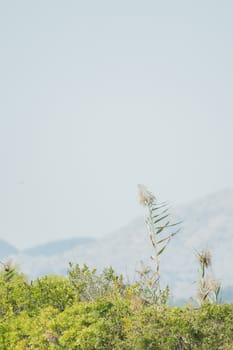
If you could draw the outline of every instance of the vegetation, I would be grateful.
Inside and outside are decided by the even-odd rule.
[[[29,282],[22,273],[2,270],[0,274],[0,350],[14,350],[33,349],[44,350],[51,349],[82,350],[103,349],[107,350],[118,349],[128,350],[159,349],[164,350],[169,349],[225,349],[233,349],[233,304],[220,305],[207,303],[198,308],[187,306],[182,308],[169,306],[165,304],[153,305],[140,297],[140,284],[124,284],[122,276],[118,276],[111,268],[105,270],[98,276],[95,270],[91,270],[86,266],[82,267],[70,265],[68,277],[48,276]]]
[[[214,279],[212,275],[208,272],[208,270],[211,266],[211,256],[210,251],[206,250],[203,250],[203,251],[197,254],[197,256],[199,264],[199,272],[198,289],[197,300],[200,305],[202,305],[205,303],[218,303],[219,299],[220,291],[221,285],[220,287],[220,282]]]
[[[155,263],[155,272],[143,265],[139,275],[139,281],[135,283],[126,283],[121,275],[116,274],[112,268],[106,268],[99,275],[95,269],[91,269],[86,265],[82,266],[69,264],[67,277],[51,275],[42,277],[32,281],[28,281],[25,275],[19,272],[10,262],[1,262],[2,268],[0,272],[0,350],[21,350],[25,349],[46,350],[50,349],[79,350],[193,350],[199,349],[208,350],[228,350],[233,349],[233,304],[217,305],[220,286],[210,278],[207,272],[211,262],[210,253],[205,251],[197,254],[200,267],[199,290],[199,307],[188,305],[184,307],[167,306],[169,289],[161,290],[160,285],[160,266],[159,257],[164,251],[168,243],[176,232],[166,233],[161,239],[161,234],[174,225],[167,220],[168,214],[167,209],[158,205],[153,195],[144,188],[140,188],[140,198],[148,209],[147,223],[151,242],[154,249],[154,254],[152,258]]]
[[[172,229],[181,223],[171,223],[170,218],[169,209],[166,203],[159,203],[154,195],[143,185],[138,185],[139,193],[139,202],[147,208],[146,225],[148,229],[150,241],[152,245],[154,253],[151,258],[156,268],[153,270],[149,267],[145,267],[142,263],[142,270],[138,272],[142,282],[141,284],[142,294],[145,299],[151,303],[154,304],[164,303],[168,296],[169,291],[168,287],[163,291],[160,286],[160,256],[165,250],[170,241],[179,231],[179,229],[171,232]]]

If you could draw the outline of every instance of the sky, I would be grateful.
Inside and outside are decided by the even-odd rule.
[[[233,186],[233,106],[232,102],[233,88],[233,1],[134,1],[32,1],[0,1],[0,238],[6,240],[21,249],[48,241],[70,237],[89,236],[98,237],[116,230],[144,212],[137,199],[137,184],[142,183],[149,187],[159,200],[168,200],[174,206],[222,189]]]

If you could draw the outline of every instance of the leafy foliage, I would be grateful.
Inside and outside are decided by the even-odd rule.
[[[221,349],[228,350],[233,348],[233,305],[219,305],[206,303],[198,309],[190,306],[179,308],[160,304],[156,307],[144,301],[139,292],[140,284],[134,284],[124,283],[122,276],[118,276],[112,269],[105,269],[99,276],[95,270],[90,270],[86,265],[82,267],[70,264],[68,277],[52,276],[46,276],[29,283],[24,275],[15,270],[10,279],[6,278],[6,271],[0,272],[0,350],[16,350],[31,349],[46,350],[50,349],[81,350],[142,350],[146,349],[167,350],[179,349],[188,350],[202,349],[206,350]]]
[[[154,195],[141,185],[140,190],[140,202],[148,208],[148,215],[146,221],[150,235],[150,239],[155,252],[152,258],[155,263],[155,271],[142,265],[142,269],[139,271],[140,279],[136,284],[126,283],[121,275],[116,274],[112,268],[104,269],[99,275],[95,269],[90,269],[87,265],[81,266],[70,263],[67,277],[51,275],[45,276],[29,282],[24,274],[20,273],[10,262],[2,263],[3,268],[0,272],[0,350],[22,350],[26,349],[45,350],[53,349],[74,350],[211,350],[228,350],[233,349],[233,305],[216,305],[220,286],[209,279],[206,270],[210,264],[210,254],[199,254],[201,300],[199,309],[189,306],[183,308],[166,306],[170,289],[160,290],[160,263],[159,258],[172,238],[177,232],[166,231],[177,225],[170,222],[168,210],[165,204],[158,205]]]
[[[109,268],[105,268],[100,275],[97,274],[97,270],[95,269],[90,270],[86,263],[82,268],[78,264],[74,266],[71,262],[68,272],[69,279],[72,286],[77,294],[78,300],[83,301],[91,301],[99,298],[117,294],[123,295],[122,294],[127,286],[123,282],[123,275],[118,276],[111,267]]]

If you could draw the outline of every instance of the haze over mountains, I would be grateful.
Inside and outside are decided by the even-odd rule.
[[[233,265],[232,261],[233,249],[233,189],[227,189],[204,197],[187,204],[182,205],[172,210],[173,221],[182,220],[182,230],[171,242],[161,257],[162,277],[163,286],[168,284],[175,298],[186,298],[195,295],[195,282],[198,277],[198,266],[195,253],[207,247],[211,250],[214,276],[221,281],[223,287],[233,286]],[[86,263],[91,267],[95,267],[99,270],[111,265],[117,271],[122,273],[131,280],[137,278],[136,270],[139,269],[140,261],[151,264],[150,258],[152,251],[147,231],[143,217],[139,217],[125,226],[97,240],[90,238],[75,238],[47,243],[21,252],[1,239],[0,244],[0,250],[1,260],[12,257],[14,262],[20,265],[21,270],[31,278],[50,273],[66,273],[69,261],[81,264]]]

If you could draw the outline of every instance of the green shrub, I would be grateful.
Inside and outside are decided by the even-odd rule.
[[[124,291],[127,289],[127,285],[123,281],[123,277],[116,274],[112,268],[105,268],[102,273],[98,275],[96,269],[90,269],[85,263],[82,268],[79,264],[73,265],[71,262],[69,265],[70,267],[68,271],[69,280],[74,290],[79,301],[92,301],[102,297],[117,295],[123,295]]]
[[[77,265],[70,267],[68,278],[56,276],[46,276],[29,283],[23,274],[15,272],[7,279],[5,272],[0,273],[0,350],[22,350],[26,349],[45,350],[53,349],[74,350],[163,350],[228,350],[233,349],[233,304],[225,304],[219,305],[206,303],[199,308],[189,307],[175,307],[164,305],[152,305],[141,298],[137,288],[141,286],[125,284],[121,276],[117,276],[112,269],[106,269],[100,275],[86,266],[82,268]]]

